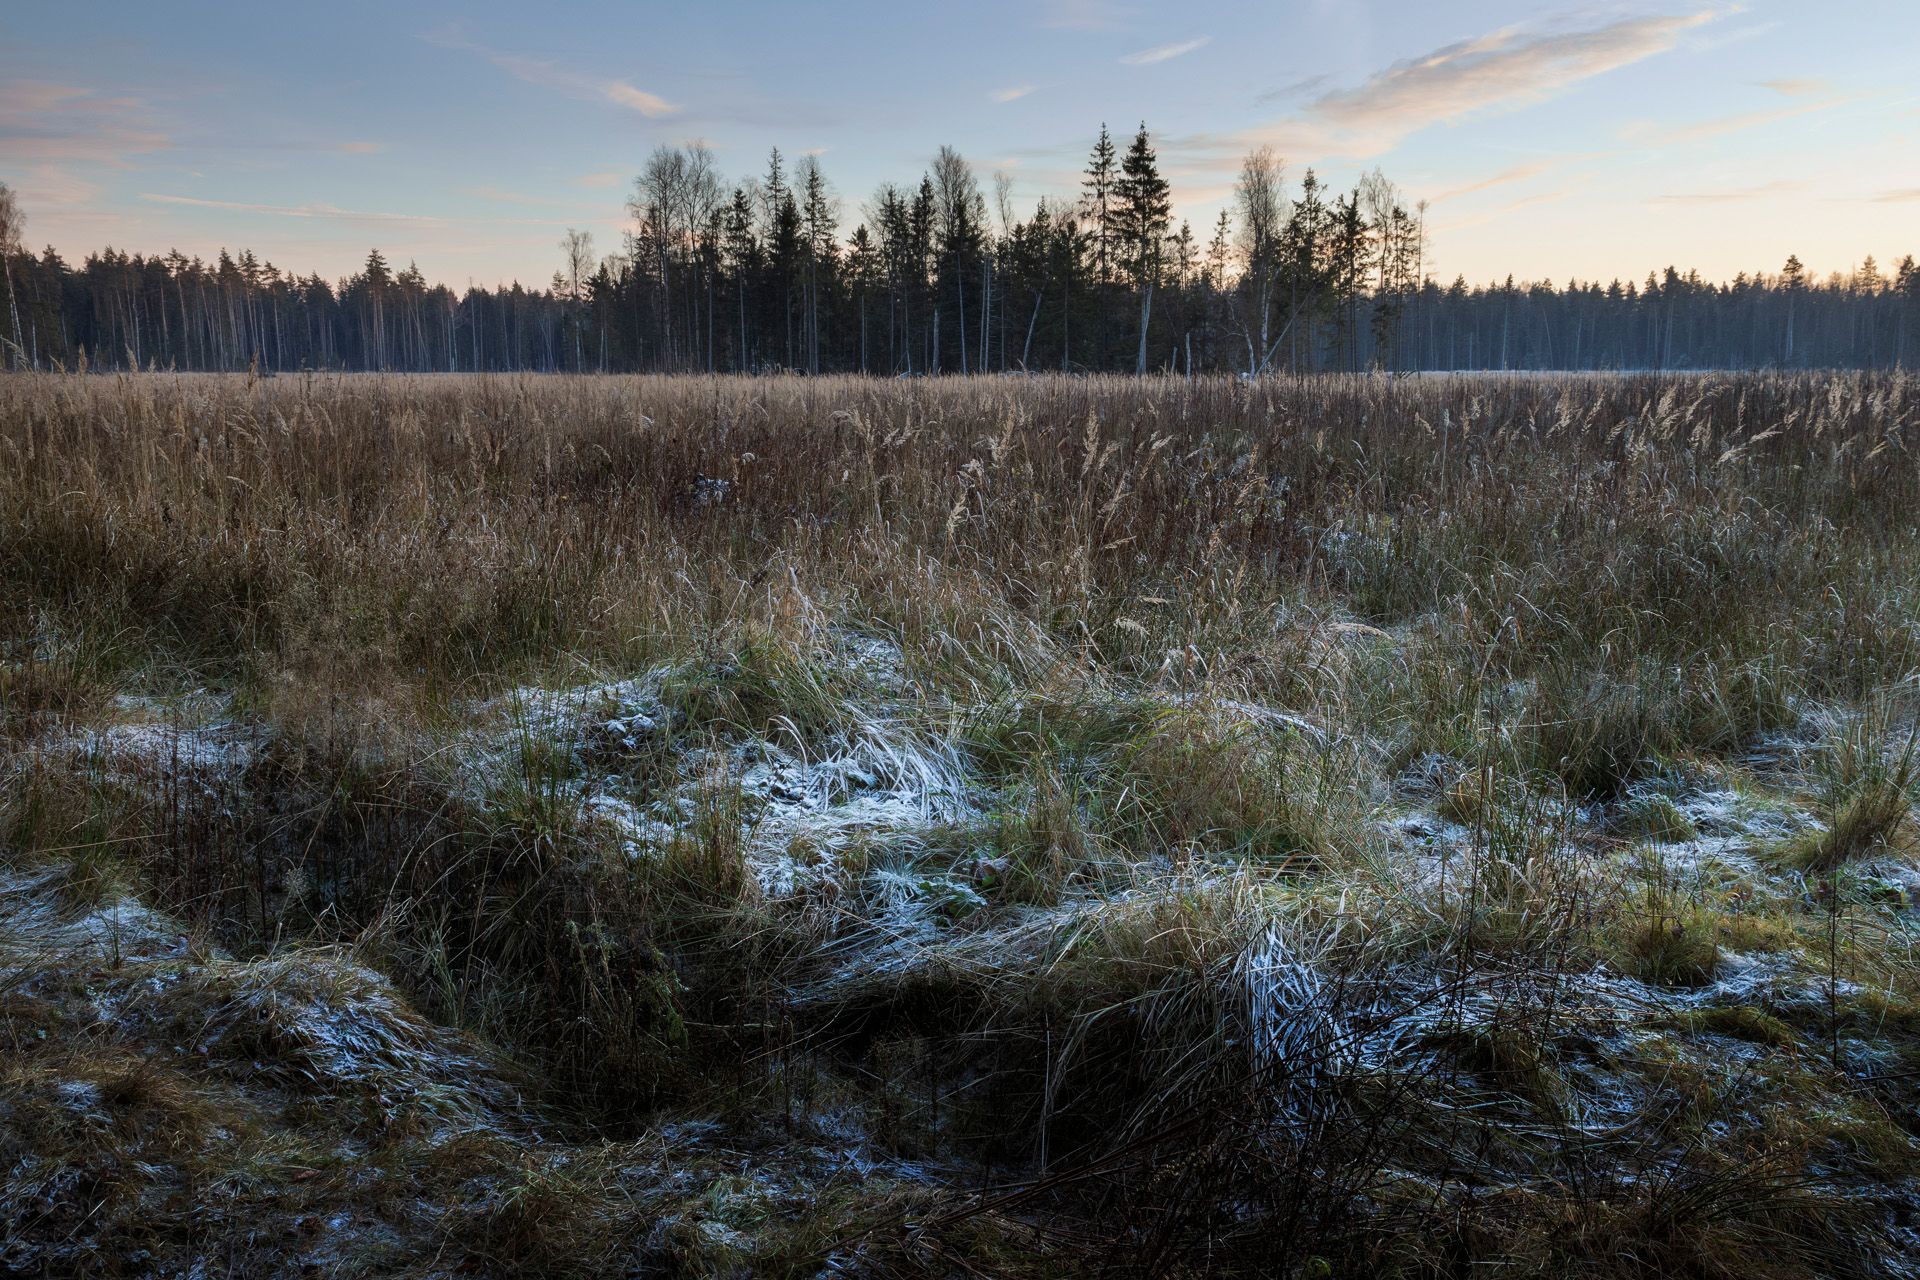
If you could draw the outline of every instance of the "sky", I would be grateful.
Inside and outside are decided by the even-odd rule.
[[[994,172],[1007,173],[1019,217],[1040,197],[1072,194],[1102,121],[1121,139],[1147,123],[1182,216],[1204,241],[1249,147],[1273,145],[1293,186],[1309,166],[1341,190],[1376,165],[1428,213],[1430,271],[1443,280],[1640,278],[1669,264],[1716,279],[1778,267],[1791,252],[1818,275],[1920,251],[1920,15],[1915,0],[1763,0],[1566,6],[1493,0],[1285,0],[1156,4],[1109,0],[588,3],[416,2],[299,4],[11,0],[0,12],[0,179],[18,191],[33,248],[50,244],[73,261],[102,246],[203,256],[248,247],[286,269],[343,277],[374,247],[438,281],[543,284],[559,264],[558,240],[569,226],[592,231],[601,254],[618,250],[633,178],[654,147],[704,140],[730,181],[763,171],[768,148],[818,156],[851,230],[879,182],[915,183],[943,143],[971,160],[991,201]]]

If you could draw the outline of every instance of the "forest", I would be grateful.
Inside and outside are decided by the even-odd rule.
[[[1145,125],[1122,148],[1103,125],[1076,201],[1044,197],[1022,220],[1004,174],[983,180],[960,153],[943,146],[918,182],[883,185],[849,217],[816,156],[790,164],[775,148],[763,173],[729,185],[704,144],[657,148],[635,180],[620,249],[600,257],[588,232],[569,230],[558,246],[560,267],[546,285],[453,288],[371,250],[360,270],[336,282],[223,249],[214,260],[104,248],[74,266],[53,249],[29,250],[17,201],[0,194],[0,254],[7,292],[0,341],[7,368],[568,372],[852,372],[881,375],[1038,371],[1164,373],[1479,370],[1665,370],[1904,367],[1920,357],[1920,272],[1910,254],[1886,270],[1868,256],[1849,272],[1816,277],[1798,259],[1716,283],[1668,265],[1641,280],[1441,282],[1432,269],[1425,202],[1412,200],[1376,169],[1341,193],[1306,168],[1296,182],[1266,148],[1246,157],[1228,209],[1208,228],[1173,222],[1170,188]]]

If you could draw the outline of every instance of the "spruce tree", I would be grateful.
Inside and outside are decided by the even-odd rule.
[[[1116,177],[1116,152],[1107,127],[1103,121],[1086,173],[1084,207],[1092,227],[1095,255],[1096,280],[1104,283],[1111,278],[1114,234],[1112,207]]]
[[[1119,241],[1141,301],[1136,367],[1136,373],[1145,373],[1148,329],[1154,292],[1162,254],[1162,243],[1170,222],[1170,186],[1158,172],[1157,161],[1146,126],[1142,123],[1121,165],[1121,175],[1113,190],[1118,213]]]

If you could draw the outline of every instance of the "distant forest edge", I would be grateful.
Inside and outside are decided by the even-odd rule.
[[[1636,282],[1439,284],[1429,272],[1424,202],[1412,204],[1376,169],[1343,195],[1308,171],[1290,188],[1280,162],[1265,148],[1246,157],[1229,208],[1203,234],[1171,220],[1169,192],[1145,126],[1122,153],[1103,126],[1076,202],[1044,198],[1024,221],[1013,213],[1006,177],[993,175],[993,211],[969,162],[945,146],[916,185],[882,185],[844,239],[840,204],[814,156],[789,168],[775,149],[765,173],[728,188],[704,145],[658,148],[635,181],[621,252],[596,258],[590,234],[570,230],[559,246],[562,265],[546,287],[448,288],[370,251],[362,270],[338,282],[285,272],[247,252],[213,261],[102,250],[74,268],[49,247],[37,257],[24,246],[22,210],[0,183],[0,259],[6,277],[0,365],[12,369],[773,372],[958,373],[1021,370],[1192,372],[1659,369],[1790,367],[1883,368],[1920,364],[1920,271],[1910,254],[1886,275],[1870,256],[1849,273],[1813,279],[1794,256],[1781,269],[1714,284],[1670,267]]]

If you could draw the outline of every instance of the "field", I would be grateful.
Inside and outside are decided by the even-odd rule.
[[[1920,382],[1899,373],[1292,380],[23,375],[0,382],[0,1266],[35,1275],[1448,1276],[1909,1274],[1920,1251],[1920,882],[1913,842],[1920,659]]]

